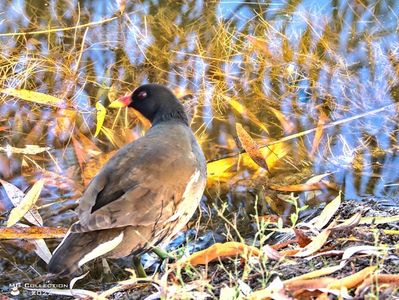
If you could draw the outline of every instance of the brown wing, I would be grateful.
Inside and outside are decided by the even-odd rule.
[[[150,225],[169,218],[173,214],[178,203],[181,199],[190,178],[197,170],[197,162],[191,148],[191,140],[189,134],[178,128],[169,128],[168,132],[155,131],[121,149],[103,168],[97,176],[90,183],[79,204],[79,223],[73,226],[72,230],[81,232],[127,226]]]

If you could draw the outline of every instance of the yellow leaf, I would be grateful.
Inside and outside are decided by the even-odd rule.
[[[215,182],[226,182],[238,173],[236,171],[233,167],[237,165],[239,155],[234,155],[209,162],[207,165],[208,175],[208,183]],[[266,163],[269,169],[272,169],[280,159],[287,155],[290,149],[288,145],[284,143],[280,143],[269,146],[262,147],[260,150],[261,155],[266,158]],[[248,153],[240,154],[241,166],[254,170],[261,170],[257,164],[252,160]]]
[[[7,227],[13,226],[15,224],[26,214],[39,197],[39,196],[44,184],[44,180],[42,179],[38,181],[37,181],[28,192],[18,206],[11,210],[7,223]]]
[[[32,102],[40,104],[55,106],[59,107],[65,104],[63,100],[53,96],[42,93],[29,90],[21,89],[8,88],[4,89],[0,89],[0,93],[3,93],[8,95],[11,96],[19,98],[23,100]]]
[[[101,131],[102,125],[103,125],[106,114],[106,110],[104,106],[103,106],[101,102],[97,102],[96,104],[97,114],[97,118],[96,131],[94,136],[96,137],[99,133]]]
[[[235,174],[234,172],[229,172],[228,169],[229,169],[235,165],[236,163],[237,158],[235,157],[229,157],[225,158],[209,162],[207,165],[208,180],[220,181],[224,181],[228,180],[231,176]]]
[[[23,201],[25,194],[18,188],[12,184],[0,179],[0,183],[1,183],[8,197],[11,201],[14,207],[16,207],[20,205],[21,201]],[[24,216],[27,221],[37,226],[41,226],[43,225],[43,221],[37,209],[33,208],[32,208]]]
[[[305,257],[310,255],[321,249],[326,242],[331,232],[329,228],[324,230],[315,237],[310,244],[309,244],[305,247],[301,249],[302,250],[293,256],[300,257]]]
[[[330,289],[342,289],[342,287],[347,287],[345,288],[349,289],[353,288],[361,284],[369,275],[375,271],[377,267],[375,266],[369,266],[356,273],[337,280],[329,284],[327,288]]]
[[[269,169],[266,162],[264,157],[261,152],[260,153],[259,147],[256,143],[251,137],[245,130],[240,123],[236,123],[236,129],[238,137],[244,149],[255,163],[266,170],[269,171]]]
[[[317,218],[316,222],[315,223],[315,227],[319,230],[321,230],[331,219],[334,215],[338,209],[341,203],[341,193],[339,193],[339,195],[329,203],[327,204],[321,213]]]

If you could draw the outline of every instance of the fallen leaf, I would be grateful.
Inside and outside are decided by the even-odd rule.
[[[305,203],[310,203],[311,200],[314,199],[323,193],[324,192],[320,190],[316,190],[314,191],[310,191],[304,192],[303,196],[305,200]],[[305,181],[307,182],[304,183],[308,184],[312,184],[318,182],[319,182],[324,178],[330,175],[332,173],[322,173],[324,174],[319,174],[312,177]]]
[[[294,227],[295,236],[296,234],[297,241],[300,247],[303,248],[305,247],[313,241],[308,237],[306,236],[302,230],[296,229]]]
[[[23,242],[25,239],[27,243],[34,246],[34,250],[39,257],[48,264],[50,260],[52,255],[45,242],[42,238],[32,239],[28,239],[24,238]],[[3,228],[6,230],[11,229],[29,230],[30,226],[29,226],[25,224],[18,224],[18,225],[11,228]],[[42,228],[40,227],[35,227],[38,228]],[[20,240],[20,238],[17,239]]]
[[[77,159],[80,167],[82,170],[83,165],[85,162],[87,158],[87,154],[84,150],[83,147],[79,141],[72,135],[71,137],[72,143],[75,153]]]
[[[53,238],[63,238],[68,229],[64,228],[44,227],[25,227],[15,226],[13,227],[6,227],[0,228],[0,239],[32,239]]]
[[[359,212],[358,212],[350,218],[346,220],[342,223],[338,225],[331,228],[332,231],[347,231],[351,230],[356,227],[359,223],[361,219],[362,214]]]
[[[1,183],[7,195],[14,207],[18,207],[23,200],[25,196],[25,195],[20,189],[13,185],[5,181],[0,179],[0,183]],[[43,225],[43,221],[40,215],[36,209],[32,208],[28,210],[28,211],[24,216],[26,220],[32,224],[37,226],[41,226]]]
[[[236,123],[236,131],[239,139],[244,149],[251,159],[257,164],[261,167],[268,171],[269,171],[267,164],[264,157],[261,152],[260,153],[259,147],[256,143],[251,137],[245,130],[240,123]]]
[[[234,176],[235,172],[228,172],[227,170],[231,168],[235,165],[237,161],[236,157],[229,157],[221,159],[220,159],[213,161],[207,163],[207,167],[208,181],[212,180],[217,181],[222,181],[222,182],[226,181],[233,176]]]
[[[217,259],[221,259],[227,257],[231,257],[241,255],[247,258],[250,256],[260,256],[260,251],[257,247],[250,246],[237,242],[228,242],[224,243],[216,243],[204,250],[194,253],[188,257],[177,263],[184,264],[189,264],[193,266],[201,264],[207,264],[212,261]]]
[[[302,282],[306,280],[317,278],[324,276],[329,275],[343,268],[339,265],[336,266],[333,266],[327,267],[317,270],[309,272],[293,278],[284,281],[285,284],[291,284],[291,283],[300,281]]]
[[[337,211],[341,203],[341,193],[339,193],[339,195],[334,199],[326,205],[320,214],[316,219],[314,224],[316,228],[316,229],[321,230],[330,221]]]
[[[10,96],[16,97],[26,101],[32,102],[45,105],[55,106],[59,107],[64,105],[65,104],[63,100],[53,96],[38,92],[29,90],[21,89],[7,88],[5,89],[0,89],[0,93],[2,93],[6,94]]]
[[[353,288],[357,286],[361,283],[371,274],[375,271],[377,267],[375,266],[369,266],[356,273],[337,280],[335,282],[331,283],[326,287],[329,289],[340,289],[343,287],[349,289]]]
[[[9,227],[17,223],[29,210],[35,203],[38,200],[39,196],[44,184],[44,180],[40,178],[40,180],[36,182],[24,197],[22,201],[15,208],[11,210],[9,217],[7,221],[7,227]]]
[[[27,145],[23,148],[18,148],[8,145],[5,147],[0,147],[0,151],[3,151],[7,153],[8,154],[14,153],[15,154],[28,154],[33,155],[47,151],[51,149],[50,147],[42,147],[35,145]]]
[[[330,229],[326,229],[321,232],[315,237],[313,238],[312,242],[302,249],[296,254],[293,256],[300,257],[305,257],[310,255],[321,249],[326,242],[330,234]]]
[[[104,122],[106,114],[106,110],[102,103],[101,102],[97,102],[96,105],[97,114],[96,125],[96,130],[94,136],[96,137],[100,132]]]
[[[399,275],[397,274],[374,274],[369,277],[365,279],[364,280],[361,285],[359,285],[355,292],[355,296],[363,298],[363,296],[362,296],[366,290],[368,290],[370,286],[375,285],[381,286],[384,285],[388,285],[394,287],[392,288],[397,288],[399,285]],[[372,272],[371,270],[370,273]]]
[[[122,144],[118,143],[116,138],[114,130],[107,128],[104,125],[101,129],[102,132],[108,139],[112,144],[115,147],[119,148],[123,146]]]
[[[377,256],[380,255],[381,251],[385,250],[385,254],[386,254],[387,248],[375,246],[363,245],[361,246],[356,246],[350,247],[346,249],[345,250],[342,257],[340,264],[341,267],[345,266],[349,258],[351,257],[356,253],[364,253],[368,255],[373,255]]]

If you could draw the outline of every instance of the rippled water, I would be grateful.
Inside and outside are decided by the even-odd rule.
[[[0,146],[22,148],[29,144],[51,149],[40,154],[19,154],[12,151],[0,151],[0,177],[24,190],[42,177],[45,169],[59,181],[47,184],[38,205],[43,205],[62,200],[73,202],[83,190],[85,181],[95,174],[93,165],[101,165],[103,155],[140,136],[145,127],[131,111],[108,111],[102,130],[96,138],[96,103],[100,102],[106,107],[112,99],[144,83],[155,82],[165,84],[181,96],[192,94],[197,110],[192,125],[209,161],[240,153],[242,149],[237,140],[235,126],[238,121],[262,147],[297,133],[303,133],[286,141],[287,155],[279,159],[270,176],[265,172],[234,164],[230,169],[235,174],[209,183],[208,202],[217,199],[228,203],[231,211],[247,210],[246,198],[254,198],[267,177],[274,183],[287,184],[302,183],[313,175],[331,172],[330,179],[344,192],[347,199],[377,198],[391,205],[398,205],[399,170],[398,141],[398,74],[399,58],[398,27],[399,1],[271,1],[267,4],[254,1],[144,1],[140,3],[129,1],[122,13],[117,1],[4,1],[0,2],[0,79],[2,88],[28,89],[63,99],[63,105],[56,107],[37,104],[0,94]],[[55,218],[49,209],[41,210],[47,225],[70,225],[70,218]],[[76,150],[80,143],[85,161],[79,161]],[[314,129],[325,124],[319,140]],[[244,111],[238,110],[234,102],[244,105]],[[220,186],[227,182],[227,192]]]

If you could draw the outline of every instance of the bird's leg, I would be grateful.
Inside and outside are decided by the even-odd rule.
[[[134,256],[133,259],[133,263],[135,270],[136,271],[139,278],[146,278],[147,276],[147,275],[144,269],[142,264],[141,263],[141,257],[139,256]]]
[[[151,250],[162,260],[165,260],[167,258],[174,258],[171,256],[165,251],[159,247],[155,247]]]

